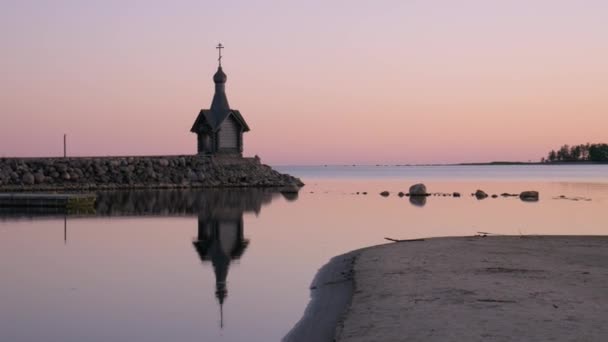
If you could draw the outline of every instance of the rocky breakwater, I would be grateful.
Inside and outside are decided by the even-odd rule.
[[[122,189],[229,187],[280,187],[293,188],[303,186],[301,180],[292,176],[280,173],[261,163],[259,158],[212,157],[189,155],[184,156],[90,157],[58,158],[0,158],[0,191],[98,190]]]

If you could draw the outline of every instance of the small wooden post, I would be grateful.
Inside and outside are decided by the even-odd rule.
[[[66,140],[66,134],[64,134],[63,138],[63,142],[64,158],[68,157],[67,156]]]

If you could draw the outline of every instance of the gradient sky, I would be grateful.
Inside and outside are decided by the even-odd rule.
[[[316,1],[128,1],[0,0],[0,156],[49,156],[62,154],[62,136],[67,132],[69,155],[195,154],[195,135],[188,132],[199,110],[210,106],[214,88],[211,78],[217,66],[215,45],[220,41],[225,45],[223,65],[228,76],[227,91],[231,106],[241,111],[253,130],[245,135],[245,155],[261,155],[263,162],[275,164],[374,163],[420,163],[505,160],[537,160],[549,150],[563,144],[608,141],[608,1],[513,0],[493,1],[482,0]]]

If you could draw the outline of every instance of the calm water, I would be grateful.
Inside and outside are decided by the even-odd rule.
[[[0,212],[0,341],[279,341],[301,317],[309,298],[308,286],[317,270],[333,256],[353,249],[386,242],[383,237],[408,238],[475,234],[480,231],[502,234],[608,234],[608,166],[573,166],[310,167],[282,167],[278,169],[302,177],[307,184],[296,198],[265,190],[120,192],[100,194],[98,212],[93,215]],[[462,192],[461,198],[431,196],[423,203],[411,203],[407,197],[399,198],[395,194],[420,181],[425,182],[430,192]],[[468,195],[479,188],[494,193],[540,190],[541,201],[528,203],[515,198],[489,198],[480,201]],[[391,191],[391,196],[384,198],[377,194],[385,189]]]

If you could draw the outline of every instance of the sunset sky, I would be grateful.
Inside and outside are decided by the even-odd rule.
[[[217,67],[217,42],[225,45],[223,64],[228,80],[226,87],[230,106],[241,111],[252,130],[245,135],[245,156],[258,155],[269,164],[438,163],[504,160],[536,160],[565,143],[608,142],[608,1],[512,0],[439,1],[427,0],[369,1],[128,1],[0,0],[0,156],[61,156],[63,133],[67,133],[69,155],[124,155],[195,154],[196,138],[189,130],[200,109],[210,105],[214,90],[212,77]]]

